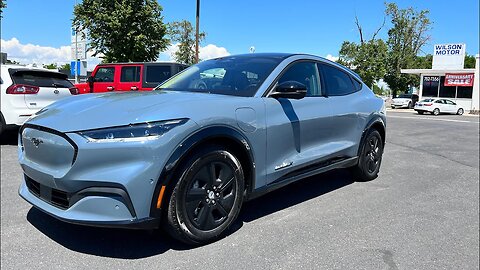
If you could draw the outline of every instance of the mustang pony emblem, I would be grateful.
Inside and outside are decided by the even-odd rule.
[[[36,148],[38,148],[41,143],[42,143],[44,142],[40,139],[35,138],[31,138],[31,142],[33,143]]]

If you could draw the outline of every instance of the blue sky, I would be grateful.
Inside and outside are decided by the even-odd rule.
[[[256,0],[228,1],[201,0],[201,10],[200,29],[208,34],[202,46],[212,44],[212,56],[221,48],[230,54],[247,53],[251,46],[255,46],[257,52],[301,52],[324,56],[337,56],[343,40],[358,41],[359,37],[354,21],[356,13],[367,38],[382,24],[384,13],[384,1],[362,1],[358,0],[332,1],[301,0],[291,1]],[[74,0],[7,0],[7,7],[4,11],[1,27],[2,51],[6,51],[11,56],[26,61],[30,58],[40,57],[43,47],[49,48],[48,53],[56,62],[68,61],[68,47],[70,43],[70,30]],[[418,10],[425,9],[431,11],[429,16],[433,23],[433,29],[429,32],[432,40],[422,49],[427,53],[433,53],[433,44],[463,42],[467,44],[467,53],[475,55],[479,52],[479,0],[433,1],[413,1],[401,0],[396,2],[400,8],[413,7]],[[164,22],[186,19],[195,22],[195,0],[160,0],[163,10]],[[378,36],[387,38],[388,21]],[[26,50],[36,52],[37,56],[27,55]],[[169,56],[161,55],[163,60]]]

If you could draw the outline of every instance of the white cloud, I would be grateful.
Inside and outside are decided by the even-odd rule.
[[[325,58],[331,61],[335,61],[334,62],[338,60],[340,58],[337,56],[332,56],[331,54],[327,54],[329,55],[325,56]]]
[[[200,46],[199,57],[200,59],[205,60],[230,55],[226,48],[222,47],[219,47],[213,44],[209,44],[205,46],[204,47]],[[178,51],[178,47],[179,43],[177,43],[167,47],[167,48],[164,52],[160,53],[159,60],[162,61],[172,62],[174,61],[174,57],[173,57],[176,51]]]
[[[71,50],[70,46],[62,46],[59,48],[29,44],[23,44],[16,38],[12,38],[9,40],[5,40],[1,39],[1,51],[7,54],[8,59],[16,61],[22,64],[36,64],[40,66],[44,64],[56,63],[60,65],[71,62]],[[92,52],[87,52],[87,64],[88,70],[91,70],[102,60],[97,57],[92,57]]]

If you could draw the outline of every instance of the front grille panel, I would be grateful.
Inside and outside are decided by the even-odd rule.
[[[25,175],[26,186],[31,193],[43,200],[57,207],[62,209],[66,209],[70,206],[69,201],[70,196],[67,192],[53,188],[43,185],[29,177]]]

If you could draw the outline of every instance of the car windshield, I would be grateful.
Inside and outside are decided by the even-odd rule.
[[[279,57],[269,57],[261,56],[257,57],[251,56],[233,56],[204,61],[187,69],[171,78],[159,86],[154,90],[166,90],[207,93],[249,97],[254,96],[260,86],[266,78],[283,59]]]
[[[412,95],[408,94],[401,94],[397,97],[400,98],[412,98]]]

